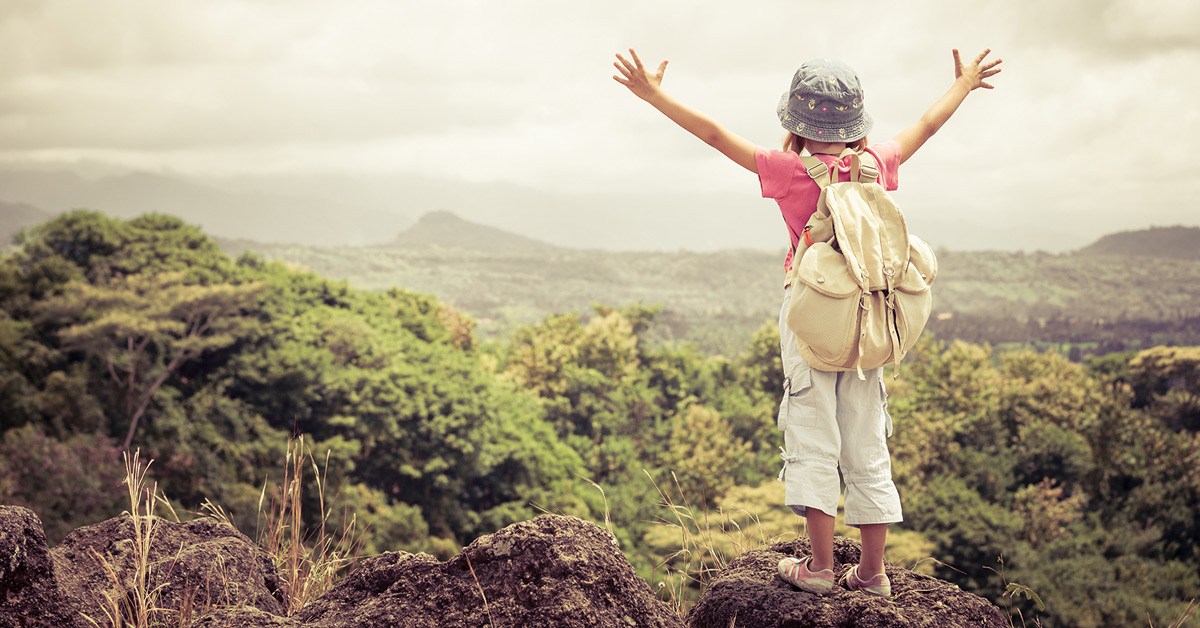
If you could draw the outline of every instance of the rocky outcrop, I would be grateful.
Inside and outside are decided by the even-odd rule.
[[[85,616],[107,624],[104,607],[120,588],[114,581],[114,577],[131,591],[137,551],[131,517],[123,516],[72,531],[57,547],[48,550],[40,522],[30,510],[13,507],[0,507],[0,556],[10,556],[0,580],[0,626],[91,626]],[[232,527],[207,518],[184,523],[174,523],[154,518],[148,560],[150,588],[156,588],[156,620],[177,624],[181,611],[186,617],[218,606],[242,606],[282,615],[287,591],[268,554]]]
[[[483,626],[655,628],[682,626],[681,620],[668,605],[657,598],[646,582],[637,576],[610,533],[593,523],[558,515],[544,515],[528,521],[517,523],[474,541],[455,557],[443,563],[425,554],[389,553],[364,561],[349,576],[326,595],[301,611],[298,617],[308,626],[392,626],[431,627]]]
[[[252,607],[233,607],[213,610],[197,619],[190,624],[190,628],[300,628],[303,624],[292,618],[278,616]]]
[[[897,628],[921,626],[956,627],[1007,627],[1009,623],[1000,609],[985,599],[963,591],[956,585],[890,565],[885,569],[892,583],[892,599],[882,599],[836,586],[830,595],[815,595],[792,587],[777,575],[776,566],[782,557],[809,555],[808,540],[802,539],[746,553],[733,560],[709,586],[687,616],[687,624],[694,628],[765,627],[822,627]],[[860,546],[852,540],[840,538],[835,541],[835,572],[839,578],[859,560]]]
[[[679,628],[686,624],[634,571],[611,534],[597,525],[570,517],[546,514],[479,538],[444,563],[428,555],[394,552],[364,559],[334,588],[290,618],[284,615],[288,592],[268,555],[232,527],[207,519],[178,524],[155,519],[149,562],[152,586],[158,587],[159,622],[165,625],[190,625],[196,628],[470,627],[485,626],[655,628]],[[686,618],[687,625],[699,628],[741,626],[1007,626],[1006,618],[995,606],[946,582],[890,566],[894,598],[885,600],[838,588],[827,597],[798,591],[778,578],[774,567],[782,556],[808,554],[807,541],[799,540],[740,555],[713,581]],[[131,520],[127,515],[73,531],[56,547],[48,550],[40,521],[29,509],[0,506],[0,628],[23,626],[66,628],[90,625],[85,614],[107,625],[102,605],[116,587],[109,569],[124,583],[132,577],[136,553]],[[834,549],[839,573],[858,561],[859,545],[839,538]]]
[[[158,587],[158,606],[173,611],[183,608],[185,612],[195,612],[217,606],[247,606],[277,614],[284,613],[287,595],[286,586],[274,567],[273,559],[247,537],[226,524],[207,518],[180,524],[154,518],[149,561],[152,586]],[[126,515],[72,531],[51,552],[56,564],[60,585],[68,595],[76,596],[79,607],[93,617],[103,617],[96,592],[112,590],[115,586],[100,556],[126,581],[133,577],[136,549],[131,518]]]
[[[365,559],[332,590],[291,618],[283,616],[287,592],[268,555],[231,527],[206,518],[181,524],[155,520],[150,553],[151,586],[160,586],[158,605],[165,610],[158,618],[176,626],[181,607],[196,627],[486,626],[570,626],[671,628],[683,626],[679,617],[638,577],[609,532],[594,524],[566,516],[545,515],[479,538],[452,559],[443,563],[427,555],[396,552]],[[27,509],[4,507],[0,509],[0,556],[10,557],[0,565],[0,626],[88,626],[84,613],[103,622],[105,595],[115,589],[108,567],[124,582],[132,577],[136,552],[131,519],[126,515],[73,531],[56,547],[48,551],[40,521]]]
[[[0,628],[20,626],[74,626],[79,619],[78,609],[61,595],[46,542],[42,523],[33,512],[25,508],[12,506],[0,506]]]

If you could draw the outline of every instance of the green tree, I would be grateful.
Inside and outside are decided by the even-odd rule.
[[[923,490],[909,495],[905,506],[906,520],[935,544],[934,556],[947,565],[937,565],[935,572],[939,577],[953,581],[976,593],[1000,591],[995,570],[1001,569],[1000,556],[1009,565],[1022,565],[1017,557],[1027,553],[1019,540],[1023,522],[1016,514],[1005,508],[988,502],[959,478],[948,476],[937,476]]]
[[[747,445],[733,437],[731,426],[717,413],[699,404],[690,406],[684,413],[676,416],[670,440],[671,445],[666,458],[667,465],[677,480],[681,492],[692,500],[695,506],[709,508],[715,506],[716,500],[734,486],[736,477],[729,470],[750,453]]]
[[[155,275],[129,275],[98,286],[78,280],[68,284],[61,294],[43,301],[39,308],[43,319],[60,328],[58,334],[65,350],[80,352],[103,364],[114,386],[121,391],[121,414],[127,429],[121,447],[126,450],[130,447],[139,422],[158,390],[187,363],[207,352],[223,349],[235,343],[252,320],[245,315],[262,289],[258,284],[187,285],[179,272]]]
[[[1129,362],[1129,382],[1134,393],[1133,406],[1139,408],[1146,408],[1167,427],[1174,430],[1200,431],[1200,347],[1156,347],[1139,352]]]

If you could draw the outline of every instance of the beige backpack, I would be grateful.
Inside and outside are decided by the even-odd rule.
[[[841,157],[851,157],[850,181],[837,182],[837,172],[815,157],[801,156],[802,163],[821,189],[817,210],[807,223],[798,245],[788,277],[792,295],[786,323],[796,335],[801,355],[815,369],[826,371],[857,371],[861,379],[865,370],[891,363],[897,366],[920,335],[930,315],[932,303],[930,288],[937,273],[936,259],[930,246],[908,232],[903,214],[877,180],[880,173],[872,155],[847,149]]]

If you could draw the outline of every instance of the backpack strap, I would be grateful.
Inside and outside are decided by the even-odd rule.
[[[878,165],[873,156],[865,152],[859,153],[850,148],[846,148],[838,157],[839,161],[850,157],[850,176],[848,181],[868,183],[877,182],[879,175]],[[822,189],[828,185],[838,182],[837,168],[831,168],[818,158],[811,155],[801,155],[800,159],[808,174],[818,185]]]
[[[871,154],[864,151],[861,153],[856,153],[856,158],[851,161],[851,180],[866,183],[877,182],[880,174],[876,160]]]
[[[802,164],[805,168],[809,177],[813,179],[818,185],[822,189],[836,181],[836,175],[834,170],[829,168],[823,161],[816,157],[811,155],[801,155],[800,158]]]

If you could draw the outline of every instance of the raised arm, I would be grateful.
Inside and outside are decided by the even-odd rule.
[[[668,95],[661,87],[662,81],[668,62],[663,60],[653,74],[645,68],[632,47],[629,51],[632,60],[628,60],[618,53],[614,65],[621,75],[613,75],[613,79],[628,88],[632,93],[650,104],[684,129],[715,148],[738,164],[752,172],[758,172],[754,155],[756,146],[743,138],[729,131],[711,118],[681,103]]]
[[[955,66],[955,80],[950,89],[927,110],[918,122],[902,131],[894,138],[901,147],[901,164],[912,156],[929,138],[933,136],[952,115],[970,92],[977,88],[993,89],[993,86],[984,80],[1000,72],[1001,59],[982,64],[991,49],[985,49],[971,64],[964,66],[961,61],[957,48],[952,53]]]

